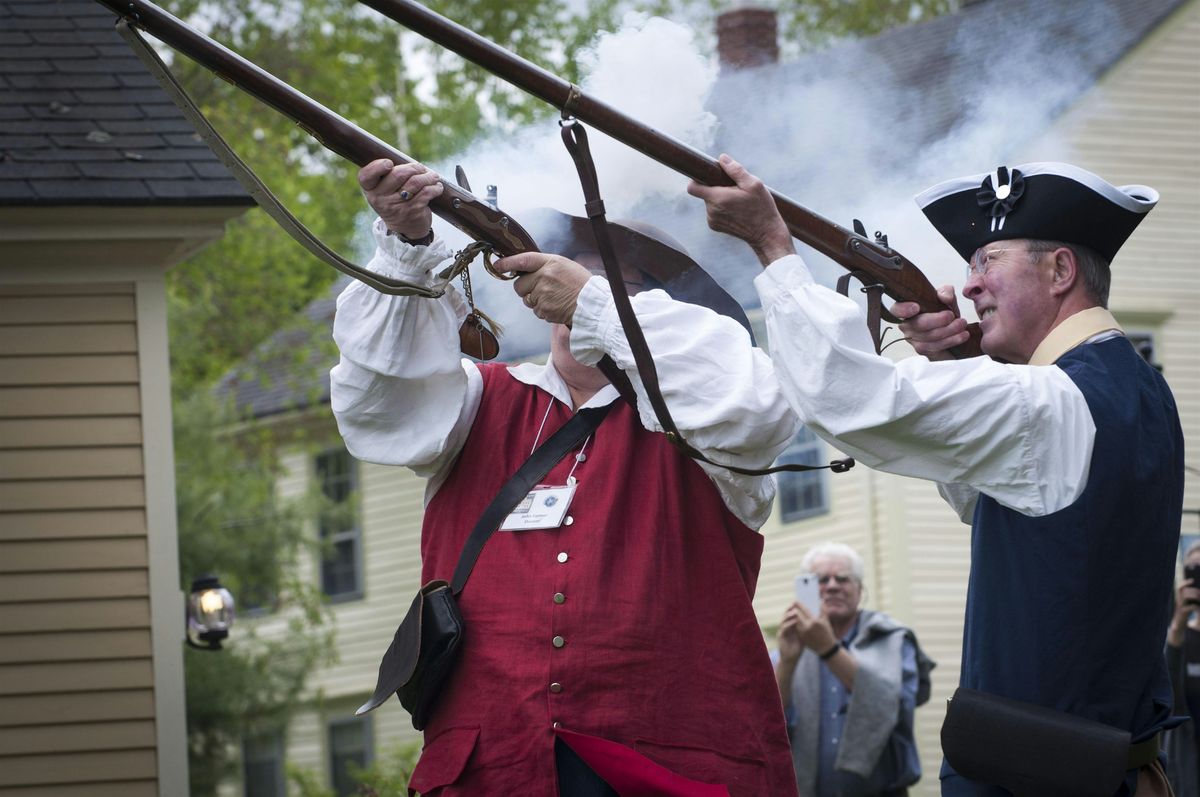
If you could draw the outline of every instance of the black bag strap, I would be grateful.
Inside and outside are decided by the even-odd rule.
[[[511,476],[482,514],[463,547],[450,586],[455,596],[461,592],[484,545],[511,511],[548,472],[578,443],[595,431],[612,407],[611,403],[605,406],[581,409],[568,421],[535,450],[516,472]]]
[[[576,165],[584,195],[586,215],[591,222],[597,246],[612,292],[618,316],[632,352],[639,376],[657,419],[669,441],[686,456],[744,475],[764,475],[784,471],[790,472],[829,469],[837,474],[854,466],[853,458],[835,460],[824,466],[793,464],[756,469],[715,462],[689,443],[678,430],[662,395],[655,365],[627,293],[622,289],[623,281],[605,218],[605,208],[599,190],[597,173],[588,147],[586,130],[576,119],[568,117],[560,121],[562,139]],[[603,371],[623,395],[633,391],[628,386],[628,377],[613,365]]]

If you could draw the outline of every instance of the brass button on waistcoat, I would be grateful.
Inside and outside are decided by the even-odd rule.
[[[556,694],[561,693],[563,688],[560,683],[555,682],[550,684],[549,688],[551,692]]]
[[[565,601],[565,594],[561,592],[554,593],[553,599],[554,603],[559,604],[563,604]]]
[[[552,640],[553,646],[557,648],[562,648],[565,644],[565,639],[561,636],[554,636]]]

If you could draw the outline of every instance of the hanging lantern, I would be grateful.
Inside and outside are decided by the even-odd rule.
[[[186,641],[192,647],[208,650],[217,650],[221,648],[221,640],[226,638],[234,619],[234,599],[230,592],[222,586],[215,576],[207,575],[194,580],[186,607],[187,630]]]

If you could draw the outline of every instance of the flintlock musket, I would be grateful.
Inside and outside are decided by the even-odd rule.
[[[364,4],[551,105],[682,174],[707,185],[734,185],[715,159],[583,93],[580,88],[412,0],[361,0]],[[872,241],[858,221],[853,232],[819,215],[777,191],[770,191],[791,235],[853,272],[860,272],[895,300],[917,303],[925,313],[947,309],[937,296],[937,290],[919,268],[887,244],[887,238],[877,233]],[[950,351],[958,358],[979,356],[980,331],[978,323],[969,325],[970,340]]]

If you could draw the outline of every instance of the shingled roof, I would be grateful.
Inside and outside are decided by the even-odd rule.
[[[220,163],[114,29],[114,14],[91,0],[0,0],[0,206],[110,205],[219,205],[246,206],[254,203]]]

